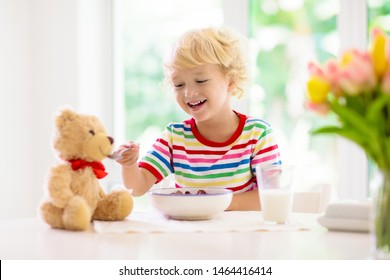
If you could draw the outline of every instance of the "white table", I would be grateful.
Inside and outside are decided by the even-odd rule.
[[[206,260],[219,259],[223,260],[264,259],[274,260],[283,259],[294,259],[298,260],[315,259],[370,259],[370,235],[366,233],[336,232],[328,231],[316,224],[316,217],[312,214],[305,214],[304,219],[311,221],[310,230],[302,231],[239,232],[179,233],[127,233],[123,234],[105,233],[96,233],[92,228],[85,232],[75,232],[51,229],[38,218],[31,218],[0,221],[0,259],[6,260],[27,259],[89,259],[122,260],[126,259],[149,260]]]

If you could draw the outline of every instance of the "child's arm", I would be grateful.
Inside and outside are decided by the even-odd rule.
[[[139,156],[139,145],[131,142],[129,144],[123,145],[119,147],[115,153],[117,156],[116,160],[122,167],[122,176],[124,184],[128,189],[133,189],[132,195],[136,196],[140,196],[146,193],[152,186],[156,181],[156,177],[152,173],[147,170],[143,168],[139,168],[137,161]]]
[[[146,193],[152,186],[156,181],[156,177],[146,169],[138,167],[137,162],[131,166],[122,166],[122,176],[124,183],[127,188],[133,189],[132,195],[136,196],[140,196]]]
[[[230,205],[227,210],[228,211],[258,211],[261,209],[260,205],[260,201],[259,197],[258,190],[252,190],[250,191],[238,194],[234,194],[233,197],[232,201]]]

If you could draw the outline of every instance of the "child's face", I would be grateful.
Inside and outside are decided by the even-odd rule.
[[[172,82],[174,89],[176,101],[183,110],[190,115],[197,121],[204,121],[217,116],[225,110],[231,111],[230,98],[231,94],[230,93],[233,88],[233,84],[230,78],[223,73],[218,65],[214,64],[204,64],[194,68],[184,69],[175,69],[172,73]]]

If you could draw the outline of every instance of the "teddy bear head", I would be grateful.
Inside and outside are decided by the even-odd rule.
[[[100,120],[96,116],[79,114],[69,109],[61,109],[55,120],[55,129],[54,142],[53,146],[59,157],[64,160],[84,160],[89,162],[100,161],[107,157],[112,152],[114,139],[107,135],[104,127]]]

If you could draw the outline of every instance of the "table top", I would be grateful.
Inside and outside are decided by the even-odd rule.
[[[38,218],[31,218],[7,220],[0,220],[0,259],[16,260],[21,259],[58,259],[62,260],[73,259],[87,259],[122,260],[126,259],[143,260],[210,260],[214,259],[229,260],[247,260],[252,259],[285,260],[294,259],[298,260],[315,259],[319,260],[336,259],[370,259],[370,247],[371,243],[370,234],[362,233],[329,231],[316,223],[317,216],[310,214],[293,214],[309,222],[310,230],[233,232],[169,232],[159,233],[155,232],[145,233],[96,233],[92,226],[87,232],[76,232],[52,229],[45,224]]]

